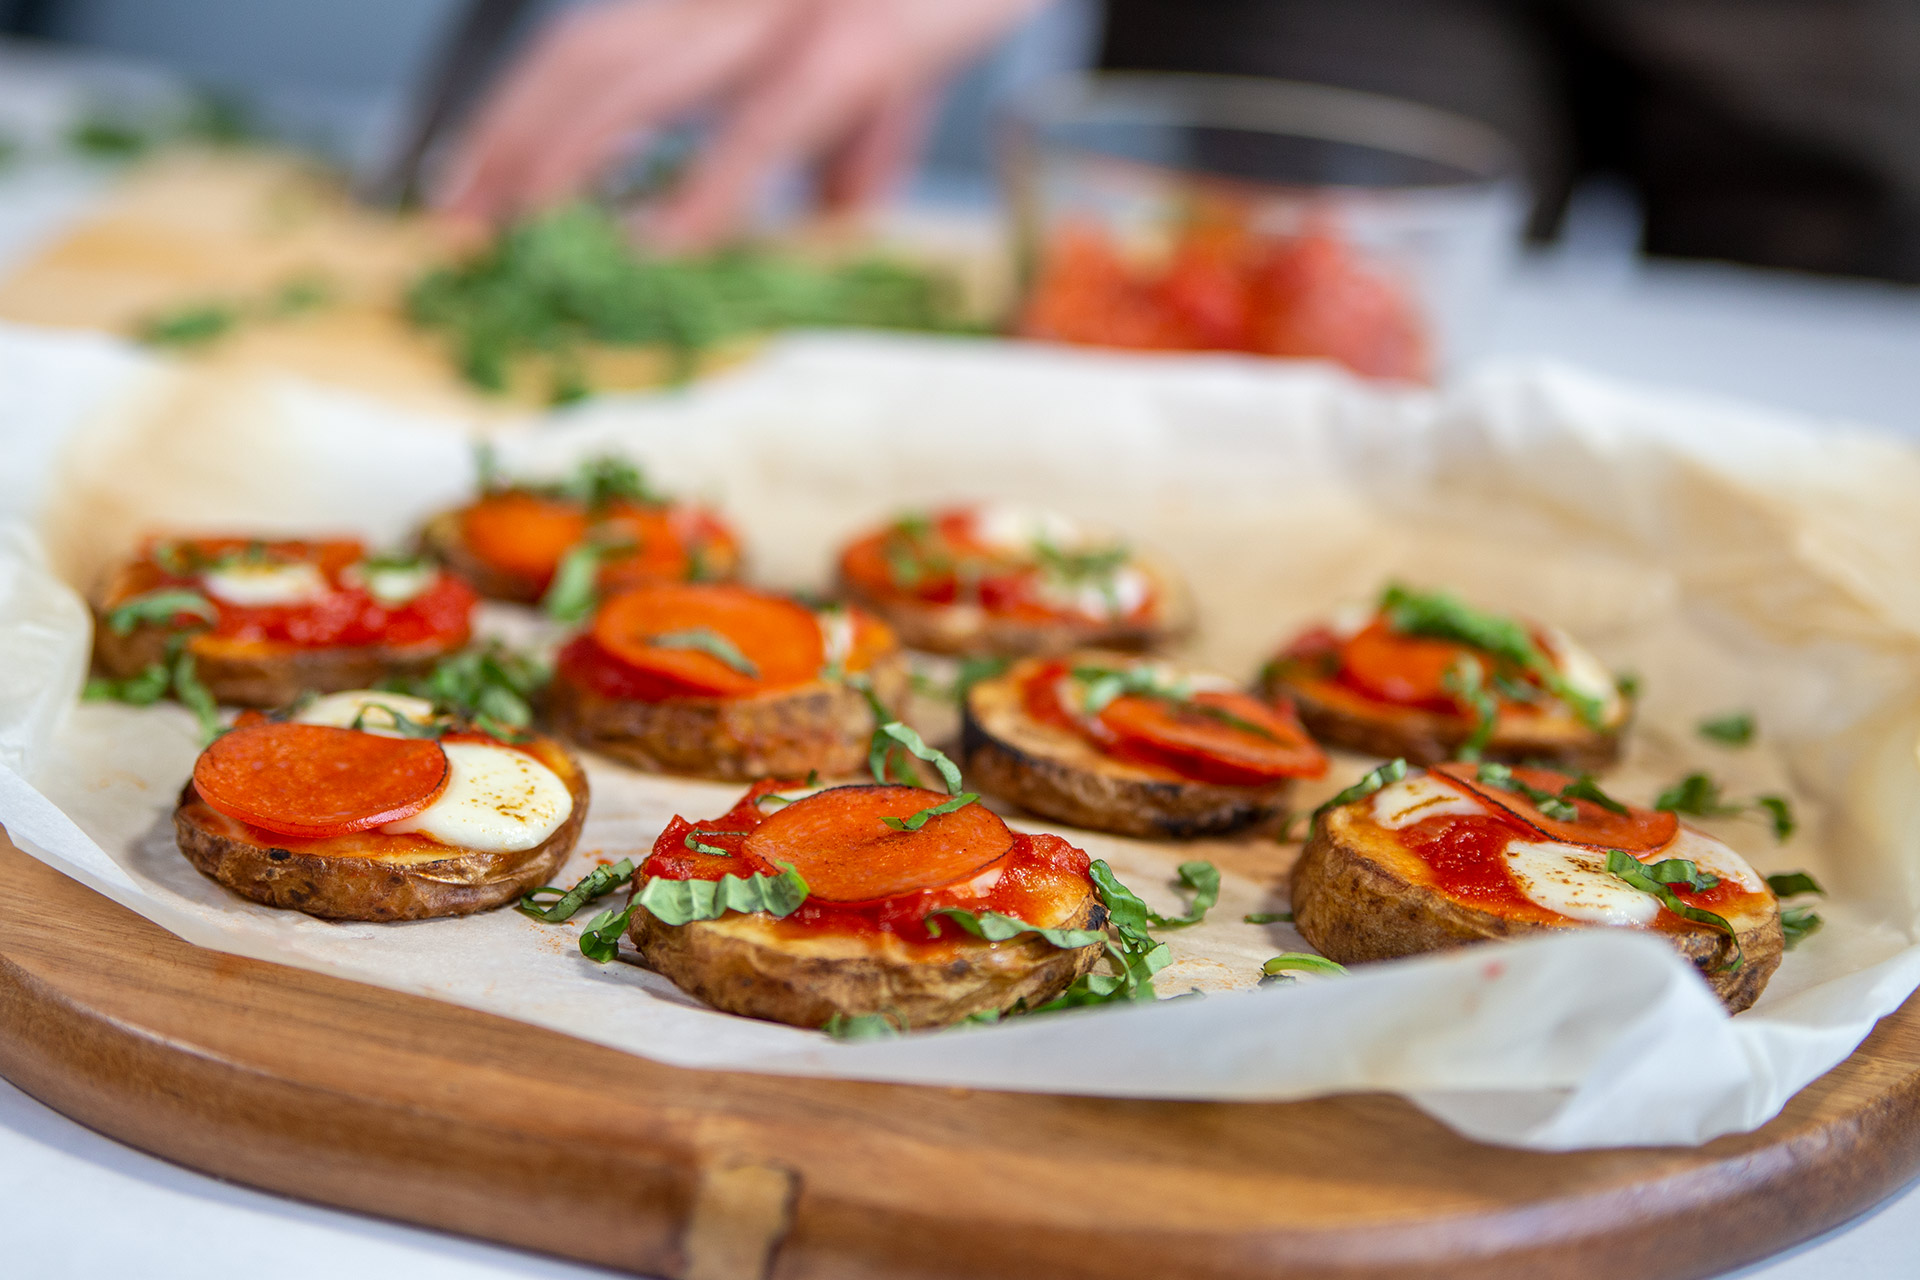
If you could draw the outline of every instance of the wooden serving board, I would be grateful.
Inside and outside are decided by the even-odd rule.
[[[40,1100],[113,1137],[191,1167],[282,1193],[631,1271],[695,1280],[1044,1276],[1375,1278],[1701,1277],[1762,1257],[1850,1219],[1920,1171],[1920,1002],[1892,1014],[1848,1061],[1809,1087],[1765,1128],[1695,1148],[1543,1154],[1475,1145],[1392,1096],[1366,1095],[1284,1104],[1123,1101],[795,1079],[674,1069],[485,1013],[197,948],[0,843],[0,1072]]]

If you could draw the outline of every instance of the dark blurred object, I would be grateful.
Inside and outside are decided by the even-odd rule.
[[[1882,0],[1111,0],[1102,64],[1117,69],[1216,71],[1306,80],[1390,94],[1471,115],[1503,131],[1525,154],[1537,199],[1530,232],[1541,239],[1554,233],[1574,185],[1593,173],[1621,174],[1638,189],[1645,211],[1645,248],[1650,252],[1920,283],[1920,4]]]
[[[490,83],[537,0],[472,0],[436,56],[425,83],[409,108],[395,153],[362,189],[365,197],[382,203],[409,204],[419,199],[424,164],[453,122],[461,117]]]

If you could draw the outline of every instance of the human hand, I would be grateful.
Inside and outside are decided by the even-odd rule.
[[[836,208],[866,203],[881,193],[911,162],[942,78],[1045,0],[615,0],[564,15],[544,33],[482,110],[458,152],[438,203],[458,215],[496,221],[575,196],[635,137],[702,106],[719,106],[720,122],[646,232],[654,242],[677,250],[706,246],[739,228],[764,177],[788,162],[819,162],[823,198]]]

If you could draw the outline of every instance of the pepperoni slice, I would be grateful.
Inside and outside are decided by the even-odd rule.
[[[476,557],[500,572],[545,584],[565,554],[585,537],[589,519],[577,504],[512,490],[485,496],[461,513],[461,537],[468,550]]]
[[[448,761],[439,743],[429,739],[402,739],[325,726],[259,720],[226,733],[205,750],[194,765],[193,788],[208,805],[233,819],[283,835],[317,839],[371,829],[415,815],[434,801],[448,783]]]
[[[1166,757],[1184,772],[1205,771],[1215,781],[1250,785],[1292,777],[1321,777],[1328,760],[1288,709],[1280,710],[1243,693],[1227,691],[1197,692],[1188,704],[1129,694],[1117,698],[1100,711],[1097,721],[1120,741]]]
[[[1341,675],[1350,686],[1385,702],[1448,711],[1458,709],[1457,699],[1446,687],[1447,675],[1470,649],[1453,642],[1396,633],[1378,618],[1344,643],[1340,653]]]
[[[1518,818],[1553,840],[1605,849],[1618,849],[1635,854],[1657,850],[1671,841],[1678,832],[1678,820],[1672,812],[1629,807],[1627,812],[1619,815],[1588,799],[1570,800],[1580,815],[1571,823],[1549,817],[1524,795],[1480,782],[1475,764],[1448,763],[1435,766],[1432,770]],[[1527,786],[1557,796],[1575,777],[1546,769],[1514,767],[1513,778]]]
[[[590,633],[604,651],[631,667],[663,679],[692,696],[734,697],[816,680],[826,658],[820,626],[813,613],[792,600],[732,585],[674,583],[640,587],[614,597],[597,614]],[[712,651],[729,645],[741,662],[732,662]],[[703,637],[724,642],[703,649],[698,640]],[[670,637],[674,644],[656,643]]]
[[[895,785],[863,785],[831,788],[800,800],[768,816],[745,840],[744,852],[767,865],[792,864],[807,881],[812,898],[835,903],[871,902],[946,886],[975,875],[1011,851],[1016,837],[1001,819],[977,803],[931,818],[917,831],[892,830],[883,820],[887,816],[903,819],[949,799],[937,791]]]

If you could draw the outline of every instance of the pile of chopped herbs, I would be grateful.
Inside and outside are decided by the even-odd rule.
[[[488,251],[464,263],[436,270],[416,282],[407,299],[415,323],[446,335],[467,378],[485,390],[505,390],[513,364],[528,357],[546,368],[556,401],[586,393],[581,355],[588,345],[664,347],[675,356],[677,375],[686,375],[700,351],[731,338],[799,326],[952,331],[967,329],[952,282],[924,269],[876,258],[827,266],[756,248],[737,248],[699,257],[653,258],[636,249],[611,211],[579,204],[530,219],[506,231]]]

